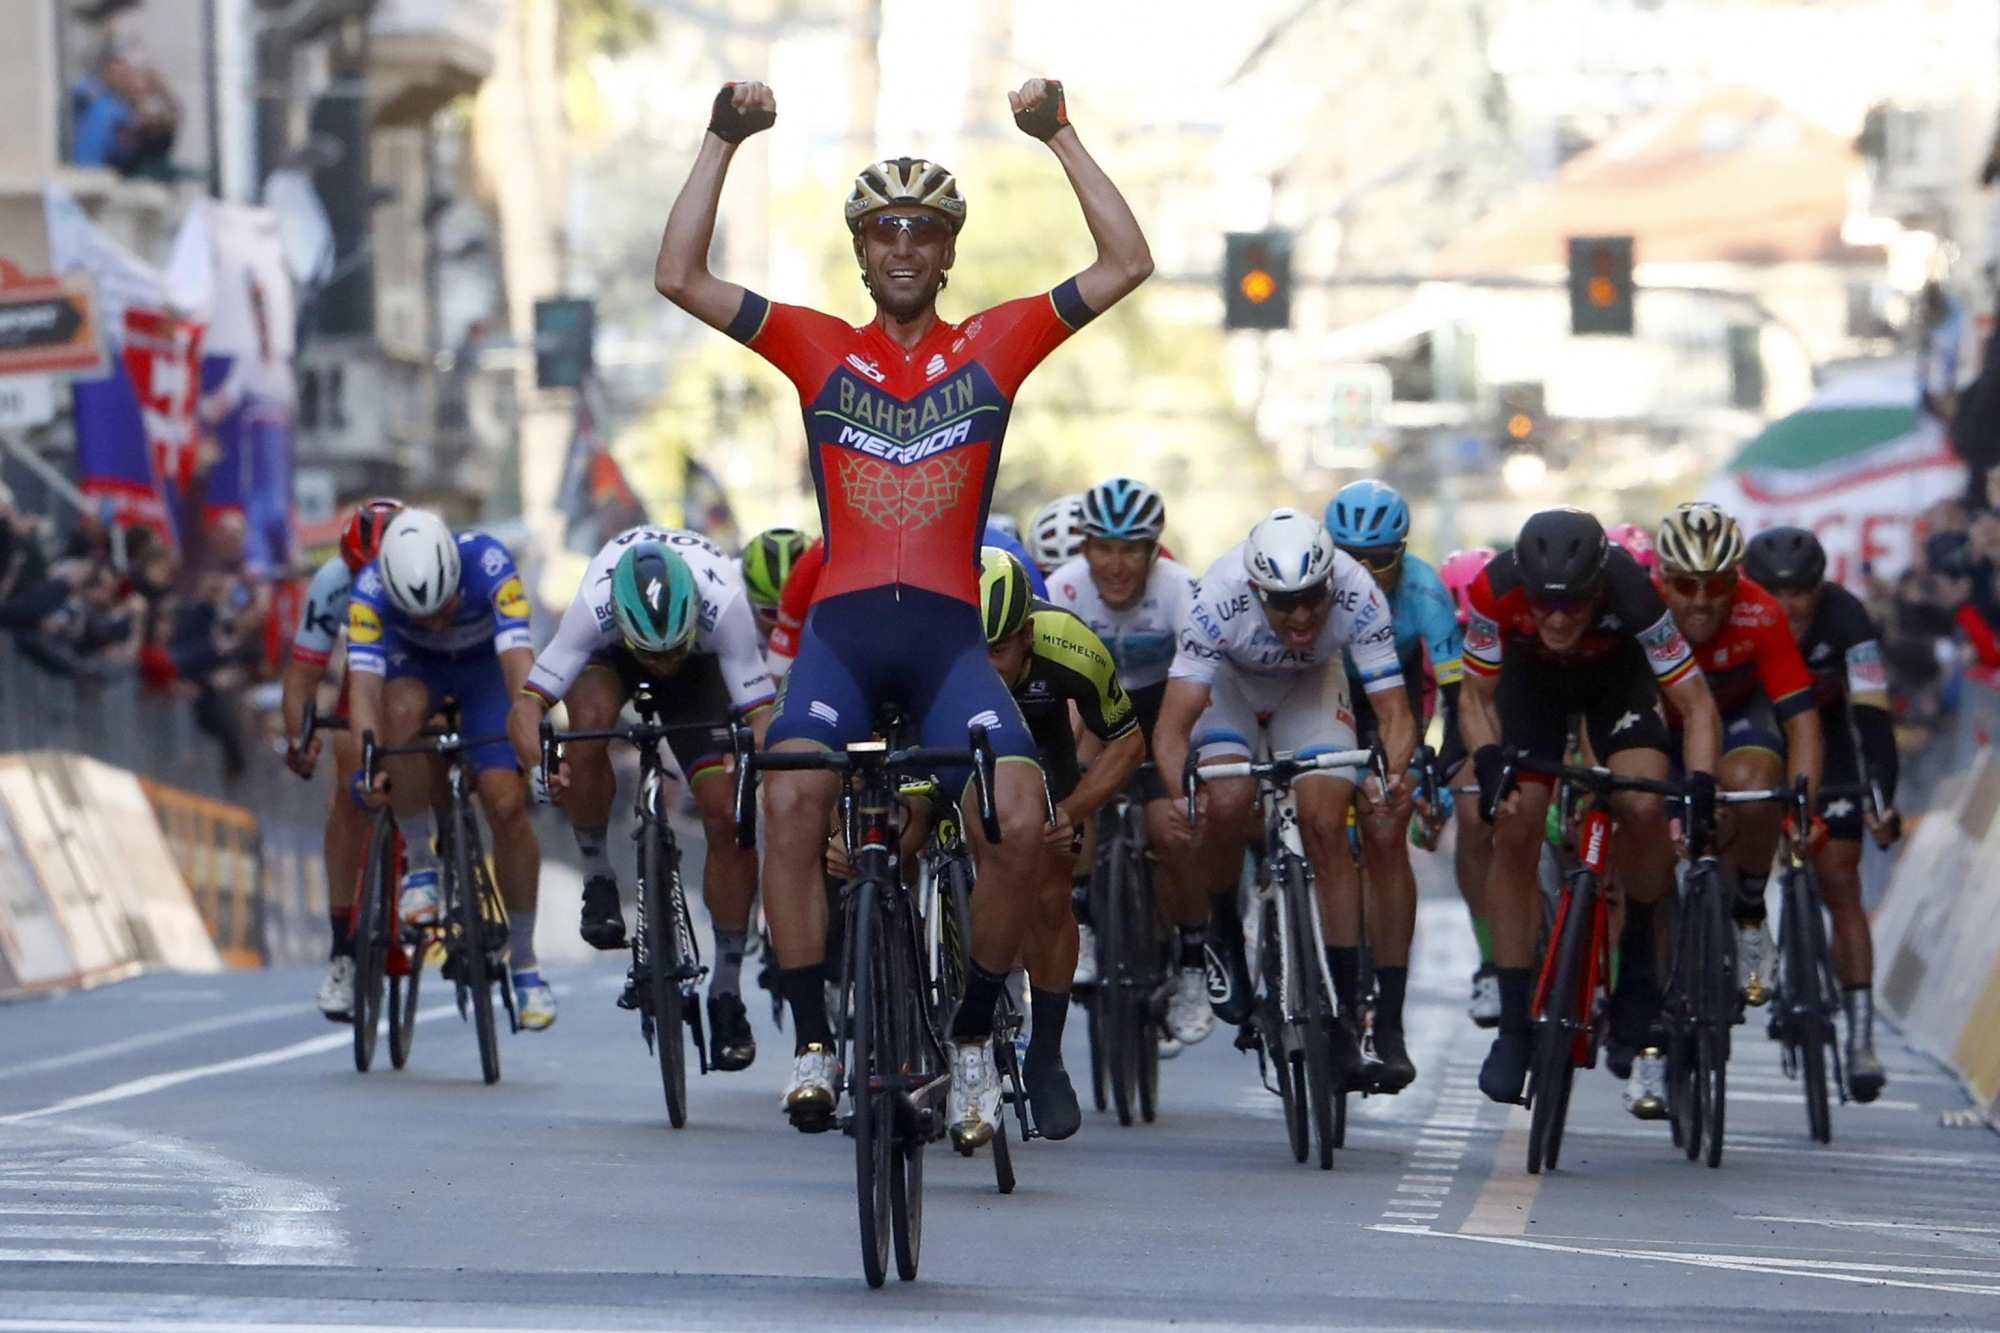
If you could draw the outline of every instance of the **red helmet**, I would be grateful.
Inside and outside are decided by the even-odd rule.
[[[404,507],[401,501],[391,498],[380,497],[362,501],[350,518],[342,534],[340,545],[341,558],[351,571],[358,571],[376,557],[387,524]]]

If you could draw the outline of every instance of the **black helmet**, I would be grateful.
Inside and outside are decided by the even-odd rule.
[[[1577,600],[1595,593],[1602,581],[1610,545],[1600,521],[1590,513],[1575,507],[1558,507],[1536,513],[1523,525],[1514,549],[1517,566],[1530,600]]]
[[[1742,566],[1743,571],[1755,582],[1769,591],[1808,591],[1817,588],[1825,579],[1826,553],[1813,531],[1798,527],[1782,526],[1768,529],[1758,534],[1749,542]]]

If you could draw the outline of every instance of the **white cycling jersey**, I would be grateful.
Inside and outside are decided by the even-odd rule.
[[[1244,567],[1242,543],[1223,555],[1202,575],[1194,602],[1179,628],[1179,646],[1170,676],[1212,686],[1221,666],[1246,675],[1274,678],[1301,675],[1329,664],[1340,665],[1343,649],[1350,654],[1357,675],[1370,695],[1403,685],[1388,602],[1365,567],[1344,552],[1335,552],[1331,613],[1313,646],[1303,650],[1289,647],[1272,628]]]
[[[348,619],[348,609],[353,575],[342,557],[334,555],[317,570],[308,587],[305,603],[292,645],[292,660],[322,665],[329,660]]]
[[[1085,557],[1079,555],[1058,567],[1047,579],[1050,602],[1077,615],[1108,646],[1119,673],[1119,683],[1130,693],[1164,683],[1175,660],[1179,629],[1196,597],[1196,580],[1186,568],[1165,555],[1156,558],[1142,595],[1133,605],[1116,611],[1106,605],[1092,577]]]
[[[680,555],[692,572],[701,601],[694,653],[717,656],[732,704],[744,710],[771,701],[776,691],[763,659],[763,645],[742,581],[739,562],[706,537],[690,531],[640,525],[610,540],[591,561],[580,589],[565,612],[554,637],[537,657],[526,686],[551,704],[563,698],[595,654],[623,642],[612,608],[611,572],[627,548],[637,541],[651,539]]]

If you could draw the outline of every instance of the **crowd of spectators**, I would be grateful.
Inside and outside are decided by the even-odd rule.
[[[43,674],[70,680],[86,693],[127,687],[190,701],[196,726],[219,746],[225,778],[233,782],[247,770],[249,756],[240,698],[245,688],[268,674],[264,630],[272,605],[272,586],[246,568],[242,515],[226,511],[191,534],[179,553],[147,527],[112,527],[88,512],[64,535],[48,519],[24,513],[6,487],[0,484],[0,629],[11,633],[19,657]]]
[[[158,70],[113,38],[107,38],[91,72],[71,86],[71,159],[76,165],[108,167],[127,177],[171,179],[177,174],[171,158],[181,121],[180,103]]]

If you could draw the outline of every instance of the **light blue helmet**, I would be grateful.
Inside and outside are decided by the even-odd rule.
[[[1164,529],[1164,504],[1158,492],[1145,482],[1126,477],[1115,477],[1093,487],[1084,494],[1082,528],[1087,537],[1157,542]]]
[[[1411,525],[1410,511],[1405,499],[1392,487],[1377,480],[1361,480],[1343,487],[1328,504],[1325,513],[1325,526],[1338,546],[1349,549],[1384,548],[1407,541]]]

